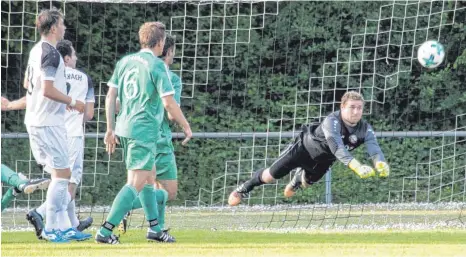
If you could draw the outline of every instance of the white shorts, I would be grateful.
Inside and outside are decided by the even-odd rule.
[[[68,137],[68,146],[69,160],[69,164],[71,171],[71,176],[70,183],[73,183],[79,185],[81,181],[83,172],[84,147],[84,139],[81,135],[76,137]]]
[[[29,126],[27,129],[29,136],[31,150],[36,161],[38,163],[45,166],[45,170],[49,171],[50,168],[55,169],[64,169],[69,168],[67,138],[67,133],[64,125],[62,126],[47,126],[41,127]]]

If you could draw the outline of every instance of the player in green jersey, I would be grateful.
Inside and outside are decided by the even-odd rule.
[[[166,111],[161,126],[161,134],[157,142],[155,159],[156,165],[156,175],[157,181],[153,183],[157,186],[156,195],[159,217],[158,218],[159,225],[163,228],[165,228],[165,209],[167,200],[174,200],[176,197],[178,185],[177,176],[177,168],[172,141],[172,133],[170,127],[170,122],[174,118]],[[167,35],[162,55],[165,64],[168,68],[173,63],[173,59],[175,55],[175,39],[172,35]],[[180,77],[172,71],[169,71],[170,78],[175,92],[174,94],[174,98],[178,105],[180,105],[182,86]],[[120,232],[125,233],[127,228],[127,220],[130,215],[128,211],[118,228]],[[143,208],[139,197],[134,201],[132,210]],[[116,106],[120,106],[118,102]]]
[[[173,97],[175,92],[169,78],[167,69],[163,61],[157,57],[162,54],[165,41],[165,26],[159,22],[146,22],[140,27],[139,36],[141,51],[126,56],[117,63],[113,74],[108,84],[109,88],[106,98],[106,107],[107,129],[104,140],[107,152],[111,155],[115,150],[116,144],[121,144],[123,148],[125,164],[128,171],[128,178],[127,183],[116,196],[107,219],[96,234],[95,240],[99,243],[118,244],[120,239],[112,233],[114,226],[119,223],[127,212],[131,209],[134,201],[138,195],[149,223],[149,227],[146,238],[153,241],[168,242],[175,242],[174,238],[161,228],[158,222],[158,214],[156,198],[153,182],[155,178],[152,169],[155,164],[156,145],[160,134],[160,127],[164,117],[164,107],[182,128],[186,137],[182,144],[187,144],[192,135],[191,129],[180,108]],[[116,122],[116,127],[114,119],[117,95],[120,101],[120,108]]]
[[[170,127],[170,122],[173,118],[169,113],[165,113],[161,128],[161,135],[157,143],[157,153],[156,157],[157,175],[157,180],[168,193],[168,199],[173,200],[176,198],[178,185],[177,176],[177,169],[172,140],[172,133]],[[168,68],[172,64],[175,53],[175,42],[173,37],[167,36],[162,57]],[[170,70],[169,73],[173,87],[175,91],[174,98],[178,105],[180,105],[181,97],[182,85],[180,77]]]

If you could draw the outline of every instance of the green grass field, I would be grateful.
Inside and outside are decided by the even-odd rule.
[[[312,231],[308,233],[243,232],[229,231],[189,230],[173,231],[173,235],[177,238],[178,243],[172,244],[149,243],[145,239],[145,232],[141,230],[132,230],[121,237],[122,245],[103,245],[97,244],[92,241],[80,242],[59,245],[37,240],[32,232],[2,232],[2,256],[106,256],[110,257],[119,256],[252,256],[336,256],[340,257],[357,256],[465,256],[466,250],[466,230],[415,231],[386,231],[378,232],[362,231],[328,232]]]

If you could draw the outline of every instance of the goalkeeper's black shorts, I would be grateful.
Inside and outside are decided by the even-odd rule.
[[[309,179],[309,182],[316,182],[321,179],[326,172],[327,172],[334,161],[332,159],[331,161],[317,162],[313,160],[304,146],[301,138],[305,135],[302,131],[299,136],[297,136],[292,144],[284,151],[280,155],[274,162],[270,167],[270,173],[274,179],[279,179],[289,174],[293,170],[297,168],[301,168],[305,171],[306,175]]]

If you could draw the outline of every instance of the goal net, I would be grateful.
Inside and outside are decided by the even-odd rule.
[[[2,1],[2,62],[2,95],[15,100],[26,93],[21,85],[29,51],[39,37],[34,25],[35,16],[44,8],[57,7],[65,13],[66,39],[72,41],[78,56],[78,66],[90,75],[95,84],[96,100],[94,120],[85,123],[86,141],[84,172],[77,198],[81,216],[93,215],[97,226],[105,218],[114,197],[126,180],[121,148],[110,159],[105,152],[102,137],[106,127],[104,103],[108,80],[117,61],[125,54],[139,50],[137,35],[138,27],[145,21],[161,20],[176,39],[177,51],[172,68],[183,80],[182,107],[196,134],[187,148],[175,141],[179,182],[178,199],[168,204],[167,223],[178,228],[255,229],[366,228],[411,228],[461,227],[465,218],[466,172],[466,120],[463,89],[466,60],[464,29],[466,25],[466,3],[458,0],[420,1],[320,1],[302,2],[280,1],[87,1]],[[227,206],[228,194],[240,183],[251,177],[254,171],[269,166],[300,131],[301,124],[323,120],[330,112],[338,110],[341,96],[348,90],[360,91],[366,100],[364,117],[374,126],[380,144],[392,169],[391,177],[362,180],[342,165],[336,164],[320,182],[287,200],[283,196],[283,190],[290,177],[256,189],[242,206],[233,209]],[[2,162],[32,178],[47,176],[35,163],[29,149],[23,111],[2,112]],[[2,229],[21,229],[27,227],[24,212],[41,204],[46,192],[18,197],[2,216]],[[417,49],[424,41],[437,40],[445,46],[446,58],[441,66],[433,70],[422,68],[416,59]],[[130,227],[145,227],[142,211],[136,211],[131,217]],[[354,154],[365,161],[364,149],[358,149]]]

